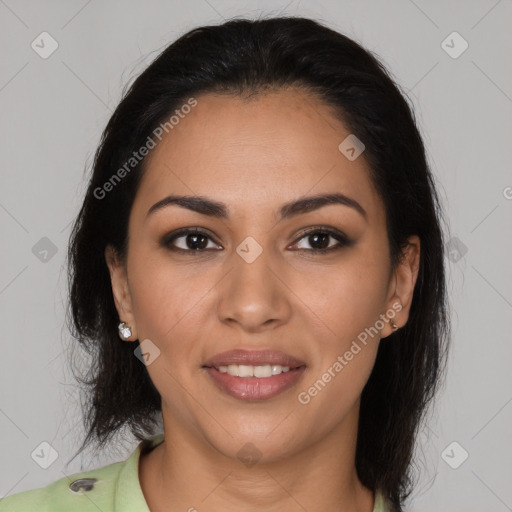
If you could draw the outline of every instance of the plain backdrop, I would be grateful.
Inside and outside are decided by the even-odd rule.
[[[69,369],[68,350],[71,340],[65,325],[66,291],[65,254],[71,225],[83,198],[87,174],[100,135],[125,86],[169,43],[198,24],[216,24],[235,16],[252,17],[281,14],[310,16],[346,34],[377,54],[411,98],[449,222],[448,281],[453,317],[453,343],[446,382],[431,418],[419,437],[417,464],[422,474],[407,509],[416,512],[504,512],[512,509],[512,379],[511,375],[512,281],[511,261],[512,247],[512,61],[511,0],[445,1],[408,0],[238,1],[233,0],[143,1],[49,1],[1,0],[0,5],[1,76],[0,289],[1,332],[0,385],[0,497],[47,484],[72,473],[125,459],[137,444],[129,435],[121,435],[114,451],[93,459],[86,452],[68,463],[83,437],[76,384]],[[45,470],[30,455],[50,444],[59,457]]]

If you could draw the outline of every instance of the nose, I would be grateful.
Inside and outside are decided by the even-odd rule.
[[[291,316],[290,289],[279,272],[277,261],[271,261],[269,251],[263,250],[255,259],[248,257],[239,246],[237,252],[230,259],[230,270],[220,284],[217,313],[221,322],[225,323],[236,324],[246,332],[258,332],[277,327],[287,322]],[[249,242],[249,246],[241,244],[242,249],[250,248],[247,252],[255,251]]]

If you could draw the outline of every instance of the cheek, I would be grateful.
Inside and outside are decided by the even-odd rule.
[[[194,371],[199,371],[201,354],[198,341],[203,331],[202,327],[206,308],[210,308],[209,295],[217,280],[212,272],[198,273],[194,271],[193,265],[180,265],[172,264],[164,257],[154,255],[133,259],[131,270],[134,284],[130,286],[134,311],[140,341],[150,339],[159,349],[159,356],[147,368],[150,378],[168,406],[185,421],[192,422],[191,412],[195,406],[194,401],[183,389],[192,389],[196,375]]]
[[[354,257],[328,269],[324,267],[310,268],[306,275],[308,279],[301,278],[296,287],[300,291],[299,295],[308,307],[308,316],[313,324],[322,329],[321,338],[329,340],[340,349],[348,341],[366,329],[374,326],[380,314],[384,312],[387,287],[386,268],[382,263],[374,260],[365,260],[354,253]]]
[[[340,421],[357,402],[372,371],[380,341],[380,329],[374,328],[380,313],[380,294],[375,291],[375,287],[363,285],[357,275],[341,273],[329,281],[328,288],[315,290],[314,299],[317,303],[311,307],[305,322],[310,327],[315,325],[312,337],[316,342],[314,349],[314,362],[297,399],[299,403],[305,407],[304,413],[311,418],[321,416],[326,425],[331,425]],[[318,316],[322,321],[318,322]]]
[[[132,277],[130,286],[133,308],[140,339],[149,338],[163,350],[170,351],[183,350],[193,346],[193,339],[198,336],[204,310],[217,280],[215,272],[197,272],[197,266],[184,264],[178,265],[169,261],[164,254],[147,253],[133,258],[130,271]]]
[[[371,373],[379,345],[381,325],[380,316],[384,311],[387,285],[385,262],[358,257],[354,257],[326,273],[325,268],[318,270],[318,274],[309,272],[308,279],[301,281],[306,306],[302,310],[305,329],[315,329],[311,336],[317,343],[312,371],[306,384],[312,388],[303,389],[311,400],[316,402],[319,408],[335,402],[340,406],[337,410],[323,411],[323,414],[339,415],[353,404],[360,394]]]

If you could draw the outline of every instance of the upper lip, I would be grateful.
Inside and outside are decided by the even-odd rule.
[[[272,350],[264,350],[258,351],[239,349],[219,353],[205,362],[204,366],[209,367],[214,367],[227,366],[231,364],[238,365],[253,365],[251,366],[276,365],[287,366],[291,368],[296,368],[302,366],[306,366],[304,362],[290,355],[280,351]]]

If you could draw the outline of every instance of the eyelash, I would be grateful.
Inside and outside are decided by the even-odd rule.
[[[353,241],[341,232],[320,226],[316,226],[300,233],[299,238],[291,245],[295,245],[304,238],[316,234],[325,234],[333,238],[339,242],[338,245],[322,249],[298,249],[295,251],[304,253],[323,254],[330,253],[345,247],[353,246]],[[199,235],[208,238],[216,243],[210,235],[206,232],[198,229],[189,228],[185,228],[176,232],[164,236],[161,242],[162,245],[171,251],[179,253],[185,253],[194,256],[210,250],[211,249],[183,249],[173,246],[172,243],[177,239],[190,234]]]

